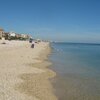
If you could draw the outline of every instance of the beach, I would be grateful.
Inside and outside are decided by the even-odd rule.
[[[48,66],[52,65],[51,64],[48,60],[48,54],[49,56],[51,49],[50,51],[49,43],[45,42],[37,43],[35,44],[35,48],[31,48],[31,44],[27,41],[6,41],[5,40],[6,44],[2,44],[2,41],[0,41],[0,79],[0,100],[57,100],[56,96],[55,96],[53,91],[54,91],[53,87],[50,82],[49,79],[53,78],[56,74],[56,73],[49,69]]]

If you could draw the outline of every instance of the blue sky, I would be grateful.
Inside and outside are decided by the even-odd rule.
[[[99,42],[100,44],[100,0],[0,0],[0,27],[4,28],[6,32],[7,31],[14,31],[20,33],[29,33],[35,38],[40,38],[50,40],[60,41],[73,42]]]

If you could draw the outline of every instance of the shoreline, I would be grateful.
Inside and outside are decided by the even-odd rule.
[[[47,100],[57,100],[57,98],[54,94],[53,91],[54,89],[49,79],[53,78],[56,74],[56,73],[49,69],[48,66],[52,65],[51,64],[48,60],[48,56],[50,53],[50,47],[49,43],[40,43],[35,45],[37,46],[33,49],[30,48],[30,44],[29,43],[25,43],[22,47],[22,45],[18,47],[19,46],[15,46],[13,49],[13,46],[7,49],[9,51],[3,51],[3,54],[1,54],[2,58],[8,61],[3,65],[2,60],[0,63],[2,66],[2,67],[4,66],[3,72],[6,72],[4,73],[0,73],[1,77],[0,82],[1,80],[0,89],[0,100],[10,99],[11,100]],[[0,48],[2,52],[3,49],[4,48]],[[6,74],[6,75],[3,74],[7,73]],[[11,57],[13,58],[8,58]],[[1,71],[1,67],[0,69]],[[16,54],[17,53],[19,54]],[[5,58],[6,56],[6,59]],[[3,81],[5,82],[2,82]]]
[[[37,56],[37,58],[39,62],[31,64],[30,63],[30,67],[34,68],[38,68],[44,71],[45,71],[45,72],[38,74],[29,73],[30,74],[26,74],[28,73],[20,75],[18,76],[24,81],[20,84],[17,84],[16,87],[16,89],[20,91],[22,93],[24,93],[30,96],[34,96],[40,100],[57,100],[57,98],[54,94],[53,92],[53,88],[49,79],[53,78],[53,77],[57,74],[48,68],[51,64],[48,60],[48,55],[49,55],[51,51],[50,52],[50,47],[48,44],[48,47],[41,52],[40,53],[38,58]],[[39,58],[40,57],[42,58]]]

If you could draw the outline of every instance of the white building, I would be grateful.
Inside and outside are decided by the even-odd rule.
[[[22,38],[26,38],[28,36],[25,34],[21,34],[21,35]]]
[[[9,34],[11,37],[15,37],[16,35],[16,33],[14,32],[9,32]]]

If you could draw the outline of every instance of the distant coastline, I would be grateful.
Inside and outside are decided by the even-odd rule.
[[[90,43],[86,42],[87,43],[83,42],[62,42],[56,41],[54,42],[50,42],[53,43],[57,43],[70,44],[77,44],[90,45],[100,45],[100,43],[88,42]]]

